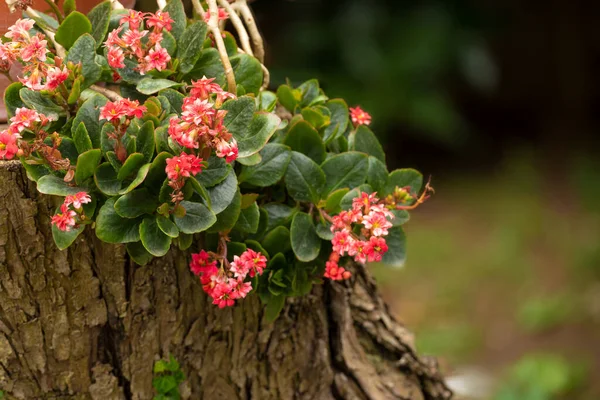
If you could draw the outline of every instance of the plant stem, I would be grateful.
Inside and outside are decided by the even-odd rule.
[[[51,7],[53,11],[56,15],[59,24],[62,23],[63,19],[64,19],[62,14],[56,3],[53,2],[55,1],[49,0],[45,0],[46,3]]]
[[[261,36],[251,11],[246,0],[235,0],[235,6],[240,12],[243,17],[249,33],[252,39],[254,46],[254,54],[258,60],[262,63],[264,63],[264,59],[265,53],[263,40]]]
[[[250,43],[250,41],[247,30],[245,28],[243,22],[229,2],[226,0],[218,0],[220,6],[221,6],[228,12],[230,20],[237,32],[244,52],[252,56],[254,55]]]
[[[90,89],[105,96],[111,100],[112,101],[117,101],[122,99],[124,98],[117,93],[109,89],[108,89],[94,84],[90,86]]]
[[[213,34],[214,39],[225,71],[228,87],[227,89],[230,93],[237,94],[237,89],[234,72],[230,62],[218,23],[218,9],[216,0],[208,0],[210,15],[208,26]]]

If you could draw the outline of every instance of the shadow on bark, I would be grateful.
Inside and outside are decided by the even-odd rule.
[[[51,238],[50,219],[58,200],[39,194],[17,162],[0,162],[0,387],[10,399],[149,399],[153,398],[152,369],[155,360],[173,354],[181,363],[187,378],[181,389],[183,398],[200,399],[449,399],[451,395],[438,372],[435,361],[416,356],[411,334],[391,317],[367,271],[358,265],[351,282],[317,285],[309,296],[289,300],[278,320],[270,325],[263,321],[261,304],[254,294],[233,308],[221,310],[211,304],[197,280],[189,271],[186,254],[174,249],[166,256],[140,268],[129,260],[124,247],[102,243],[89,230],[66,251],[58,251]]]

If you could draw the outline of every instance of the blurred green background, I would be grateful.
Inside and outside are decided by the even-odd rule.
[[[581,0],[536,2],[512,0],[395,0],[260,0],[252,3],[266,40],[273,88],[288,78],[295,84],[316,76],[329,97],[345,97],[350,105],[360,105],[374,116],[372,127],[385,145],[390,168],[414,167],[431,176],[437,195],[415,212],[406,227],[409,242],[407,265],[401,270],[378,269],[374,272],[395,315],[416,333],[419,352],[437,355],[459,398],[506,400],[600,399],[600,164],[598,149],[600,81],[596,72],[600,63],[600,4]]]

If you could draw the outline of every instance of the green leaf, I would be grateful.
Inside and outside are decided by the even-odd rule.
[[[298,210],[287,205],[279,203],[269,203],[263,206],[263,208],[268,214],[268,221],[267,230],[271,230],[275,227],[281,225],[288,225],[294,215]]]
[[[239,164],[247,166],[252,166],[260,163],[262,160],[260,153],[256,153],[252,155],[247,157],[241,158],[237,158],[236,160]]]
[[[152,260],[153,256],[145,249],[142,243],[138,241],[139,242],[127,243],[126,248],[127,252],[132,260],[137,264],[141,266],[145,265]]]
[[[331,214],[338,214],[341,210],[341,206],[340,204],[343,197],[349,192],[349,188],[341,188],[330,193],[326,200],[325,210]]]
[[[26,172],[28,179],[33,180],[31,181],[37,182],[41,177],[52,173],[46,165],[32,165],[27,163],[24,157],[20,157],[21,165],[22,165]]]
[[[144,78],[138,82],[136,86],[136,90],[143,94],[150,95],[158,92],[165,89],[173,87],[178,87],[183,84],[166,79],[162,79]]]
[[[260,62],[255,58],[247,54],[237,54],[237,55],[230,57],[231,64],[234,71],[235,79],[236,83],[244,88],[247,93],[253,93],[257,94],[263,82],[263,71]]]
[[[275,132],[280,122],[280,118],[273,114],[261,112],[254,113],[255,107],[254,99],[248,96],[243,96],[235,100],[229,100],[223,104],[222,109],[227,110],[227,114],[224,119],[224,124],[238,142],[239,158],[247,157],[260,151]]]
[[[108,31],[111,9],[111,5],[110,1],[105,1],[98,4],[88,13],[88,17],[91,23],[92,29],[91,34],[96,42],[96,47],[99,47],[104,41],[104,39]]]
[[[385,164],[385,153],[379,141],[373,132],[369,128],[364,125],[360,125],[356,131],[349,136],[349,149],[365,153],[378,159]]]
[[[215,224],[209,229],[209,232],[214,232],[227,231],[232,229],[235,225],[237,221],[241,211],[241,195],[239,189],[235,193],[233,198],[228,206],[216,216],[217,220]]]
[[[70,160],[71,164],[75,164],[77,162],[77,158],[79,154],[72,139],[68,137],[62,137],[60,145],[59,144],[58,149],[63,157]],[[46,138],[45,143],[51,146],[52,142],[50,138]]]
[[[204,231],[216,223],[216,215],[204,205],[200,203],[187,201],[183,201],[179,204],[186,210],[186,215],[180,218],[174,216],[174,221],[181,232],[188,234],[198,233]]]
[[[175,90],[171,89],[166,89],[159,92],[159,95],[161,95],[168,99],[171,107],[171,112],[181,114],[182,110],[183,100],[185,96],[181,93]]]
[[[302,100],[300,104],[302,108],[303,107],[309,106],[315,103],[319,99],[320,91],[319,82],[315,79],[311,79],[301,84],[298,88],[302,93]]]
[[[102,154],[100,149],[93,149],[82,153],[78,156],[75,173],[75,180],[77,184],[81,184],[83,182],[87,179],[93,176],[96,169],[101,159]]]
[[[94,180],[99,190],[104,194],[108,196],[114,196],[118,195],[121,188],[122,183],[117,178],[117,174],[115,170],[110,163],[106,162],[98,166],[94,175]]]
[[[324,161],[326,156],[325,147],[318,132],[306,121],[302,120],[291,126],[285,137],[284,143],[295,151],[304,154],[309,157],[318,164],[320,164]]]
[[[81,94],[81,84],[82,80],[80,79],[76,79],[73,83],[72,87],[69,93],[69,95],[67,99],[67,103],[70,105],[75,105],[80,98]]]
[[[124,218],[118,215],[114,207],[116,198],[109,198],[100,209],[96,221],[96,234],[99,239],[108,243],[123,243],[136,242],[140,240],[139,226],[141,222],[141,218],[131,219]]]
[[[192,186],[194,190],[205,202],[209,209],[212,209],[212,205],[210,196],[207,191],[205,187],[196,180],[195,177],[189,177],[188,179],[188,183]]]
[[[76,4],[75,0],[65,0],[63,3],[63,12],[64,16],[66,16],[70,14],[72,12],[76,10]]]
[[[271,112],[275,109],[277,102],[277,95],[270,91],[260,91],[257,98],[256,102],[256,106],[259,111],[264,111]]]
[[[330,111],[331,117],[330,124],[325,129],[323,139],[327,144],[332,140],[342,135],[347,129],[349,122],[349,112],[348,107],[345,101],[341,99],[334,99],[327,102],[325,105]]]
[[[100,108],[106,104],[107,100],[103,95],[95,94],[85,101],[78,110],[73,122],[72,128],[72,133],[74,136],[81,122],[83,123],[86,129],[92,144],[93,148],[100,148],[100,142],[102,127],[106,121],[100,121]]]
[[[173,58],[175,57],[177,48],[177,42],[174,36],[169,32],[165,30],[162,31],[163,37],[163,39],[161,43],[161,46],[166,49],[170,56]]]
[[[139,152],[143,154],[146,162],[148,163],[152,161],[154,153],[155,148],[154,135],[154,125],[152,121],[146,121],[141,127],[137,134],[137,147]]]
[[[285,303],[286,295],[280,295],[278,296],[271,296],[265,308],[265,321],[268,323],[273,323],[278,317],[284,307]]]
[[[194,79],[199,79],[204,76],[215,77],[215,82],[222,86],[226,84],[225,72],[217,49],[211,47],[203,49],[202,55],[190,73],[184,78],[185,80]]]
[[[48,97],[43,95],[41,92],[33,91],[27,88],[22,88],[19,92],[22,100],[28,108],[34,109],[38,112],[43,114],[50,118],[54,119],[54,120],[58,119],[59,115],[64,115],[64,111],[63,108],[56,104]]]
[[[82,62],[82,74],[84,78],[81,88],[83,89],[87,88],[98,81],[102,72],[102,67],[95,61],[96,47],[96,43],[93,37],[88,32],[78,37],[69,52],[65,61],[68,63],[69,61],[75,64]]]
[[[190,72],[202,54],[203,45],[208,29],[206,23],[203,21],[197,21],[187,27],[177,44],[178,48],[177,56],[180,60],[179,69],[183,74]]]
[[[321,247],[321,240],[317,234],[311,217],[307,214],[303,212],[297,212],[293,219],[290,230],[290,235],[291,245],[295,255],[300,261],[307,262],[311,261],[318,257]]]
[[[269,232],[261,242],[262,245],[269,254],[284,253],[291,249],[290,236],[290,231],[286,227],[282,226],[278,226]]]
[[[176,238],[178,237],[180,232],[176,225],[170,219],[160,215],[161,216],[157,216],[157,222],[160,229],[167,235],[172,238]]]
[[[320,199],[320,194],[326,182],[325,175],[321,167],[308,157],[303,154],[293,151],[292,156],[286,171],[285,180],[286,186],[289,193],[296,201],[303,201],[317,203]]]
[[[84,124],[81,122],[73,134],[73,140],[76,148],[79,153],[83,153],[93,148],[92,143],[86,128]]]
[[[339,154],[327,159],[321,166],[326,178],[326,184],[323,192],[325,196],[335,190],[346,187],[351,189],[364,183],[367,174],[368,162],[367,154],[355,152],[348,152]]]
[[[136,68],[137,68],[138,63],[132,59],[126,58],[124,61],[125,68],[118,68],[117,71],[125,83],[136,84],[146,77],[140,73]],[[135,100],[133,94],[138,94],[137,90],[130,90],[130,93],[127,93],[127,97],[131,98]],[[121,89],[122,93],[128,86],[122,84]]]
[[[294,89],[287,85],[280,85],[277,90],[277,97],[280,103],[289,111],[294,112],[295,108],[299,105],[302,98],[302,93],[300,90]]]
[[[49,28],[54,31],[59,27],[58,22],[55,17],[39,11],[31,15],[31,19],[35,21],[37,25],[45,29]]]
[[[407,168],[405,169],[398,169],[393,171],[389,175],[388,183],[385,190],[385,194],[389,194],[393,192],[396,187],[402,188],[407,186],[410,187],[410,192],[415,194],[419,193],[423,184],[423,178],[422,174],[418,171],[414,169]]]
[[[394,267],[403,267],[406,259],[406,237],[402,228],[398,226],[390,229],[388,235],[386,236],[386,240],[388,247],[388,251],[384,254],[381,262],[386,265]]]
[[[69,231],[62,231],[58,229],[56,225],[52,224],[52,234],[54,241],[56,245],[59,250],[64,250],[70,246],[75,240],[85,229],[85,225],[81,225],[76,228],[73,228]],[[58,207],[55,213],[60,213],[60,207]]]
[[[17,108],[21,108],[26,106],[22,100],[20,96],[20,90],[25,86],[20,82],[12,82],[6,89],[4,93],[4,102],[7,111],[7,115],[9,118],[14,116]]]
[[[170,0],[162,11],[168,12],[170,17],[175,21],[172,24],[172,28],[170,32],[176,39],[179,39],[183,33],[186,27],[187,19],[182,1],[180,0]]]
[[[324,222],[318,222],[316,226],[316,233],[321,239],[326,241],[330,241],[333,239],[334,235],[330,228],[331,224],[327,222],[323,223]]]
[[[180,250],[186,250],[191,246],[193,239],[193,235],[190,234],[180,233],[178,239],[178,245]]]
[[[205,187],[211,187],[216,185],[222,182],[228,175],[233,168],[223,159],[219,157],[215,156],[211,156],[207,161],[208,164],[206,168],[203,169],[201,173],[196,176],[196,179]]]
[[[92,25],[86,16],[79,12],[73,11],[65,18],[58,28],[55,35],[55,40],[67,50],[71,48],[77,39],[81,36],[92,32]]]
[[[40,178],[37,182],[37,188],[39,192],[44,194],[62,196],[73,195],[77,193],[86,190],[79,187],[71,186],[63,180],[63,179],[53,175],[45,175]]]
[[[284,175],[291,158],[291,152],[289,147],[279,144],[273,143],[269,143],[258,153],[262,157],[262,161],[256,165],[243,167],[238,178],[239,182],[245,182],[255,186],[264,187],[272,186],[280,180]]]
[[[145,162],[145,158],[143,154],[139,153],[130,154],[119,171],[117,177],[118,180],[123,180],[134,173],[139,170],[139,169]]]
[[[150,194],[146,188],[142,188],[140,189],[134,190],[118,198],[114,205],[115,210],[121,217],[128,218],[135,218],[145,214],[150,214],[154,212],[158,206],[156,198]]]
[[[378,159],[372,156],[369,156],[368,161],[367,179],[367,183],[372,186],[372,188],[382,196],[388,181],[388,174],[386,166]]]
[[[160,187],[167,177],[165,169],[166,167],[166,160],[174,156],[166,152],[162,152],[157,155],[152,162],[144,183],[147,188],[151,191],[157,193]]]
[[[225,180],[216,186],[208,189],[208,193],[210,197],[213,212],[218,214],[224,210],[229,206],[233,199],[238,189],[238,185],[237,180],[235,173],[230,173]],[[201,176],[202,174],[198,175]]]
[[[119,194],[124,194],[128,193],[137,187],[143,182],[147,175],[150,167],[151,165],[152,164],[148,163],[139,168],[139,169],[135,177],[131,183],[125,188],[119,191]]]
[[[139,227],[141,241],[146,250],[151,254],[158,257],[164,256],[168,251],[170,247],[172,239],[159,228],[156,217],[152,216],[150,217],[145,217]]]
[[[255,201],[251,206],[246,208],[242,209],[237,220],[237,222],[234,228],[235,229],[242,232],[252,233],[256,233],[258,229],[260,215],[259,208]]]

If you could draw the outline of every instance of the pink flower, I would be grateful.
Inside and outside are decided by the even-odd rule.
[[[168,132],[170,137],[178,143],[183,146],[187,148],[197,148],[200,146],[196,140],[197,135],[199,131],[191,127],[190,123],[183,123],[178,117],[174,116],[169,120],[169,127]]]
[[[230,269],[236,278],[245,278],[249,274],[251,278],[257,275],[262,275],[264,268],[266,268],[266,257],[259,252],[255,252],[253,249],[248,249],[239,256],[234,256],[234,260],[230,265]]]
[[[19,44],[15,42],[8,42],[0,44],[0,59],[7,62],[11,63],[17,60],[17,59],[20,54]]]
[[[118,121],[122,116],[126,115],[125,110],[122,103],[119,101],[112,102],[108,101],[104,106],[100,108],[100,120],[104,119],[110,122],[113,121]]]
[[[64,67],[61,69],[57,67],[52,67],[48,69],[46,77],[46,90],[53,90],[57,88],[60,84],[66,80],[70,72]]]
[[[46,87],[42,82],[42,74],[38,68],[34,68],[29,76],[23,78],[19,78],[20,82],[30,89],[37,91],[42,90]]]
[[[369,194],[365,192],[361,192],[360,196],[353,199],[353,203],[352,208],[355,211],[361,211],[367,213],[370,211],[371,205],[376,203],[380,200],[376,197],[376,193]]]
[[[181,115],[183,120],[189,123],[198,125],[205,124],[212,124],[212,118],[215,116],[216,112],[212,104],[207,101],[209,100],[194,99],[190,97],[184,99],[184,103],[182,107],[183,110]]]
[[[121,18],[120,23],[121,25],[127,23],[129,23],[129,29],[132,30],[138,30],[141,22],[143,18],[143,14],[141,12],[133,10],[129,10],[129,13],[125,16]]]
[[[352,210],[342,211],[336,216],[332,218],[333,223],[330,229],[333,233],[336,230],[348,229],[352,223],[358,222],[361,216],[360,211]]]
[[[166,159],[166,172],[170,181],[175,181],[181,178],[186,178],[201,172],[202,166],[202,159],[194,155],[189,155],[183,152],[178,156]]]
[[[388,234],[388,229],[392,227],[392,222],[388,221],[384,213],[374,210],[364,217],[362,221],[365,228],[370,230],[373,236],[384,236]]]
[[[25,128],[31,128],[34,123],[41,121],[41,114],[40,114],[34,110],[23,107],[24,108],[17,108],[14,116],[10,119],[11,123],[11,128],[21,133]]]
[[[355,240],[352,244],[348,252],[349,255],[354,257],[355,261],[359,262],[360,263],[365,263],[367,260],[367,255],[365,250],[366,244],[366,243],[360,240]]]
[[[147,27],[155,27],[159,31],[163,29],[170,31],[171,29],[171,24],[175,21],[170,17],[168,12],[164,12],[159,10],[155,14],[149,13],[148,18],[146,24]]]
[[[388,251],[388,247],[385,239],[384,238],[372,236],[369,241],[365,243],[364,248],[364,252],[366,253],[369,262],[376,262],[381,261],[383,255]]]
[[[339,260],[339,256],[335,253],[331,253],[329,260],[326,263],[325,268],[324,277],[334,280],[343,280],[351,278],[351,273],[338,265]]]
[[[218,21],[225,20],[229,18],[229,14],[226,12],[224,8],[218,8],[218,13],[217,18],[218,16]],[[209,22],[211,15],[210,11],[206,11],[204,16],[204,20],[207,24]]]
[[[190,91],[190,96],[193,98],[207,99],[211,93],[217,93],[223,90],[218,84],[213,82],[216,78],[207,78],[204,75],[202,78],[196,81],[192,81],[192,88]]]
[[[125,42],[127,46],[131,47],[134,52],[137,55],[140,50],[141,52],[141,42],[142,38],[148,34],[147,30],[142,31],[134,30],[129,30],[120,38]],[[143,54],[143,51],[140,53]]]
[[[252,286],[251,282],[244,282],[243,278],[231,279],[228,281],[232,288],[231,297],[232,299],[236,299],[245,298],[250,291],[252,290]]]
[[[218,157],[225,158],[226,162],[230,163],[238,158],[238,149],[236,140],[232,139],[229,143],[223,140],[218,140],[216,147],[216,154]]]
[[[217,264],[216,260],[212,260],[209,254],[205,251],[201,249],[200,253],[192,254],[192,260],[190,263],[190,269],[195,275],[206,274],[204,273],[213,274],[217,272]]]
[[[340,231],[335,232],[332,241],[333,251],[341,255],[349,251],[353,244],[354,240],[348,230],[345,229]]]
[[[371,116],[363,110],[358,106],[354,108],[349,108],[351,120],[355,126],[362,125],[370,125],[371,121]]]
[[[147,110],[146,106],[140,105],[137,100],[131,100],[127,98],[124,98],[120,100],[123,111],[126,116],[131,117],[142,118],[143,115]]]
[[[112,68],[125,68],[126,66],[124,63],[124,59],[125,59],[123,50],[119,47],[110,47],[107,53],[107,60],[109,64]]]
[[[28,39],[29,35],[28,31],[32,29],[35,22],[33,19],[18,19],[12,26],[8,28],[8,32],[4,36],[11,39],[15,41],[23,41]]]
[[[166,68],[167,64],[171,58],[166,49],[162,48],[158,42],[154,48],[149,51],[147,57],[144,57],[145,64],[140,72],[144,73],[154,69],[161,71]]]
[[[91,202],[92,200],[88,193],[86,192],[79,192],[74,195],[65,196],[64,205],[68,206],[72,204],[75,209],[80,209],[82,206],[82,204],[87,204]]]
[[[40,35],[35,35],[37,36],[32,37],[29,43],[25,46],[21,52],[21,59],[24,61],[32,61],[37,59],[38,61],[42,62],[46,61],[46,53],[48,49],[46,40],[42,40]]]
[[[76,222],[74,218],[77,214],[75,211],[69,210],[67,205],[63,204],[61,207],[61,213],[58,213],[52,217],[51,223],[57,226],[58,229],[62,231],[69,231],[75,226]]]
[[[18,151],[18,147],[17,143],[18,135],[11,132],[10,128],[1,132],[0,133],[0,159],[7,160],[14,158]]]
[[[107,39],[104,43],[104,46],[108,48],[115,47],[125,47],[127,46],[124,40],[119,37],[119,33],[121,32],[122,28],[123,27],[119,27],[119,28],[113,30],[108,34]]]

